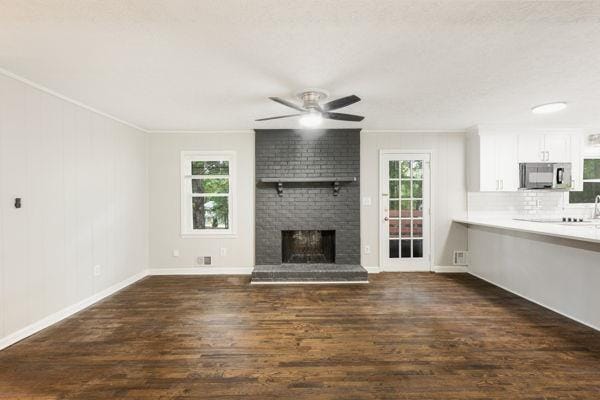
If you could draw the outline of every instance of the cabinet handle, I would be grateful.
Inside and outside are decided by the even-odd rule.
[[[545,161],[545,151],[540,151],[541,157],[541,161]]]
[[[500,180],[500,189],[503,190],[503,180]]]
[[[549,157],[550,159],[549,155],[549,151],[544,152],[546,153],[546,160],[544,161],[549,161]]]

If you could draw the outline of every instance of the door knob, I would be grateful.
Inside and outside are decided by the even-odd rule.
[[[384,217],[385,222],[386,221],[389,221],[389,217],[385,216],[387,217]]]

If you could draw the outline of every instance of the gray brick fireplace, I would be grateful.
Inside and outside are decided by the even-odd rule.
[[[308,130],[256,130],[255,154],[256,160],[256,234],[255,249],[256,265],[280,266],[285,260],[283,243],[293,237],[302,240],[323,240],[325,231],[328,245],[333,240],[333,255],[327,255],[328,249],[323,250],[323,256],[287,257],[292,260],[303,260],[310,264],[318,263],[321,258],[323,263],[344,266],[360,264],[360,129],[333,129],[320,131]],[[320,244],[308,246],[313,254]]]

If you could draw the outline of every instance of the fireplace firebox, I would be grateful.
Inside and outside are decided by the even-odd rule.
[[[335,263],[335,230],[287,230],[282,232],[282,263]]]

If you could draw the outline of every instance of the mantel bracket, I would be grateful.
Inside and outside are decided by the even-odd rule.
[[[339,181],[335,181],[334,183],[333,181],[333,194],[334,196],[338,196],[340,188],[340,183]]]

